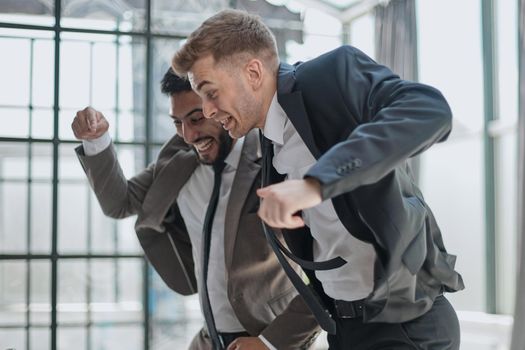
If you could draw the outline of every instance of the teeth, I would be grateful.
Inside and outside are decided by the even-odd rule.
[[[200,151],[204,151],[208,150],[211,146],[213,141],[213,139],[209,138],[195,145],[198,150]]]
[[[225,130],[226,128],[226,124],[230,123],[230,122],[232,119],[231,115],[230,117],[228,117],[225,119],[220,121],[220,122],[222,125]]]

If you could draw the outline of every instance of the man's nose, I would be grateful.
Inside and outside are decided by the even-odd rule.
[[[214,118],[217,112],[217,109],[214,103],[210,101],[206,101],[206,99],[203,99],[202,105],[203,111],[204,116],[207,118]]]

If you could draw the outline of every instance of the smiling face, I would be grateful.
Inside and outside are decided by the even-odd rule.
[[[263,127],[268,106],[265,107],[267,100],[261,94],[260,76],[253,72],[248,64],[216,64],[212,56],[209,55],[196,61],[189,72],[188,76],[193,88],[202,98],[202,107],[204,116],[219,122],[232,138],[238,138],[247,134],[250,129]]]
[[[204,118],[201,99],[199,96],[192,91],[185,91],[170,95],[170,115],[173,120],[177,130],[177,134],[182,137],[187,144],[191,145],[197,154],[200,161],[205,164],[213,164],[216,160],[225,158],[231,149],[233,141],[223,129],[220,124],[213,120]]]

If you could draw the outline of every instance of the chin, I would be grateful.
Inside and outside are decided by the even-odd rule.
[[[199,161],[203,164],[208,165],[212,165],[215,160],[216,157],[204,156],[200,156],[199,154]]]
[[[242,133],[240,130],[236,129],[231,129],[233,130],[229,130],[229,136],[232,138],[237,139],[242,137],[245,136],[246,133]]]

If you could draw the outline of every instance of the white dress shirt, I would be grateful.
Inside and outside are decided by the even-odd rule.
[[[372,245],[359,240],[349,233],[338,218],[331,200],[326,200],[316,206],[302,211],[303,220],[310,230],[313,238],[313,255],[315,261],[325,261],[339,256],[348,262],[344,265],[336,269],[324,271],[315,271],[316,276],[322,284],[326,294],[334,299],[351,301],[365,298],[373,291],[373,271],[376,254]],[[274,152],[273,165],[280,174],[287,175],[287,179],[303,179],[304,174],[317,162],[279,104],[275,94],[268,112],[264,128],[264,135],[274,143]]]
[[[226,166],[222,174],[219,198],[212,227],[208,275],[208,287],[210,302],[217,330],[221,332],[231,333],[245,331],[236,316],[228,299],[224,249],[224,230],[226,209],[236,171],[241,155],[244,138],[239,138],[235,143],[231,151],[225,160]],[[200,283],[199,276],[201,272],[201,243],[203,223],[213,187],[214,175],[212,167],[208,165],[199,164],[192,175],[181,189],[177,198],[177,203],[189,234],[195,265],[195,273],[198,283]],[[111,138],[107,132],[97,139],[87,141],[83,139],[83,146],[86,156],[92,156],[101,152],[111,144]],[[271,350],[276,350],[269,341],[260,334],[259,339]]]
[[[218,332],[240,332],[244,330],[237,318],[228,299],[224,249],[224,233],[226,209],[230,194],[233,181],[240,157],[244,139],[238,139],[233,148],[225,160],[226,165],[223,171],[218,203],[213,222],[212,229],[207,283],[210,302]],[[181,189],[177,198],[177,203],[187,228],[192,245],[196,277],[200,284],[199,276],[202,270],[201,263],[201,255],[203,223],[212,192],[214,180],[214,172],[212,166],[199,164],[192,175]],[[203,288],[199,284],[198,289]]]

